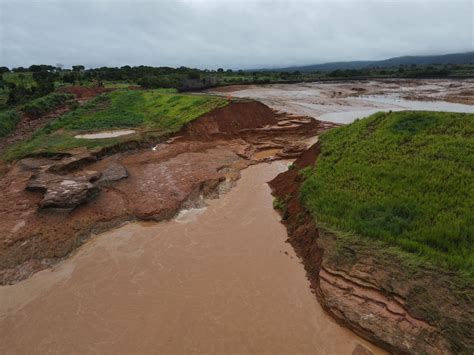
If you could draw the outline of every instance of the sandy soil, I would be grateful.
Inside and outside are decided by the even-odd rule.
[[[419,109],[424,110],[464,112],[474,112],[474,80],[403,80],[366,81],[323,82],[307,83],[264,85],[232,86],[210,90],[212,93],[257,99],[274,109],[299,115],[306,115],[326,121],[341,123],[349,123],[358,118],[364,117],[381,110]]]

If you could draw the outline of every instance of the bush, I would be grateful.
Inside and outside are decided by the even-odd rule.
[[[68,100],[73,98],[73,95],[65,93],[53,93],[34,100],[26,104],[22,107],[22,111],[26,113],[31,116],[38,117],[59,107],[63,105]]]
[[[0,112],[0,138],[5,136],[15,129],[20,119],[20,116],[16,110],[10,110],[6,111]]]

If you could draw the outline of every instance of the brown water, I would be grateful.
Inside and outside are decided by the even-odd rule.
[[[267,182],[286,167],[289,163],[278,162],[270,164],[261,164],[245,169],[235,188],[217,200],[210,201],[209,207],[181,212],[175,220],[158,223],[132,223],[92,238],[74,256],[52,270],[45,270],[18,284],[0,288],[0,353],[24,354],[39,353],[167,353],[171,354],[192,353],[351,354],[356,347],[361,345],[377,354],[381,351],[335,323],[322,309],[311,292],[302,266],[289,245],[285,243],[286,231],[272,207],[272,199]]]
[[[474,113],[474,105],[468,105],[442,101],[444,96],[451,94],[456,95],[464,91],[474,90],[474,80],[388,80],[386,81],[357,81],[304,83],[236,86],[234,92],[230,86],[223,92],[210,91],[222,95],[230,95],[234,97],[256,99],[274,109],[298,115],[310,116],[321,120],[346,124],[350,123],[359,118],[363,118],[380,111],[423,110]],[[403,99],[402,96],[411,94],[415,97],[420,96],[427,98],[421,101]],[[353,87],[363,89],[364,97],[354,97]]]

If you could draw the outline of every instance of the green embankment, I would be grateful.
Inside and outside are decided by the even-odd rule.
[[[474,114],[423,112],[393,112],[376,114],[347,126],[331,130],[320,137],[321,153],[314,168],[308,168],[302,172],[306,178],[300,192],[301,199],[320,225],[369,240],[384,242],[406,252],[418,254],[439,265],[473,274],[474,254]]]
[[[201,95],[182,95],[171,89],[162,90],[117,90],[102,95],[51,122],[41,129],[28,141],[17,144],[10,148],[2,157],[6,160],[12,160],[21,158],[27,155],[40,153],[45,154],[53,154],[80,147],[91,148],[105,147],[129,140],[141,139],[145,136],[163,136],[177,131],[185,124],[213,109],[227,105],[227,101],[221,98]],[[132,135],[106,139],[79,139],[73,137],[80,133],[115,129],[132,128],[136,130],[136,134]]]

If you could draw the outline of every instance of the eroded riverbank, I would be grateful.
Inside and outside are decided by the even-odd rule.
[[[26,278],[35,272],[58,262],[78,247],[93,233],[104,231],[131,220],[162,220],[172,218],[180,209],[194,206],[197,197],[212,195],[222,187],[229,186],[238,179],[240,170],[258,161],[297,157],[307,146],[300,141],[314,136],[331,126],[305,117],[277,115],[268,107],[258,102],[247,101],[234,103],[211,112],[194,121],[168,140],[139,149],[125,152],[75,152],[54,158],[26,158],[14,164],[0,179],[0,214],[0,284],[11,284]]]
[[[434,354],[470,354],[473,348],[472,335],[472,297],[474,289],[470,283],[459,274],[448,268],[433,264],[425,259],[404,253],[399,249],[377,240],[331,231],[320,224],[300,201],[300,188],[305,178],[300,169],[316,165],[317,170],[322,145],[318,142],[301,155],[293,164],[293,168],[280,174],[269,183],[276,198],[282,202],[278,206],[288,231],[288,240],[302,259],[313,288],[322,306],[335,318],[358,334],[393,353]]]
[[[44,270],[18,284],[0,288],[1,325],[2,341],[0,348],[1,353],[42,353],[46,352],[69,353],[73,352],[84,353],[270,353],[345,354],[382,351],[338,325],[324,312],[311,292],[303,268],[290,245],[285,243],[286,231],[272,207],[272,198],[267,182],[286,169],[287,162],[275,162],[271,164],[258,164],[245,169],[235,188],[218,199],[209,201],[207,209],[167,222],[132,223],[90,239],[72,258],[50,270]]]

